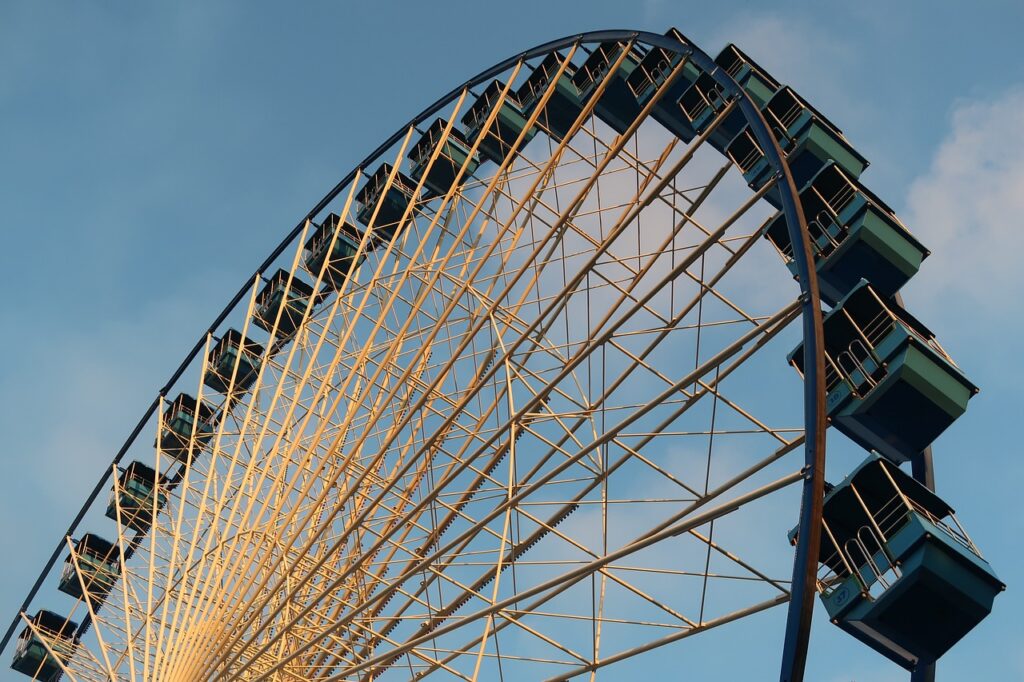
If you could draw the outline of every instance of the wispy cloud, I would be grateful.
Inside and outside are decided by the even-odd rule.
[[[1019,126],[1024,105],[1024,88],[1016,87],[989,101],[963,103],[953,112],[951,129],[938,149],[927,172],[913,183],[908,196],[906,220],[933,252],[909,287],[914,299],[957,321],[963,315],[1000,315],[1008,304],[1016,306],[1024,275],[1018,260],[1024,243],[1024,231],[1020,230],[1019,217],[1024,211],[1024,133]]]
[[[903,215],[908,226],[933,252],[904,290],[908,306],[928,324],[976,382],[991,390],[997,387],[1015,388],[1016,377],[1005,369],[1019,365],[1014,337],[1021,327],[1016,314],[1024,279],[1018,260],[1024,244],[1019,218],[1024,212],[1024,135],[1020,128],[1020,113],[1024,107],[1024,88],[1016,86],[989,100],[962,103],[953,110],[949,132],[940,144],[927,171],[912,183]]]

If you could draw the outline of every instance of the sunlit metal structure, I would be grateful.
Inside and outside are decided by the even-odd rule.
[[[781,679],[802,680],[814,597],[820,591],[835,621],[924,680],[937,656],[966,632],[932,624],[931,638],[856,624],[878,616],[887,589],[927,582],[908,565],[898,571],[887,538],[908,538],[900,548],[921,570],[942,573],[908,528],[954,528],[942,520],[949,506],[897,468],[903,461],[921,461],[933,438],[962,413],[974,388],[926,330],[893,298],[928,253],[888,208],[859,182],[867,163],[830,121],[732,44],[713,60],[674,29],[664,35],[622,31],[589,33],[538,46],[487,70],[439,99],[373,152],[299,222],[223,310],[165,385],[117,454],[30,593],[2,645],[21,627],[14,668],[37,679],[190,680],[560,679],[617,673],[665,646],[699,656],[698,635],[785,606]],[[825,495],[825,420],[887,459]],[[941,577],[951,585],[975,575],[971,625],[983,618],[1001,584],[959,526],[947,546],[967,568]],[[903,506],[831,513],[881,481]],[[50,572],[63,555],[62,612],[27,613],[56,579]],[[857,612],[836,602],[839,583],[860,594]],[[780,551],[765,551],[751,537],[775,537]],[[111,540],[90,534],[71,540],[82,523]],[[795,556],[784,540],[794,522]]]

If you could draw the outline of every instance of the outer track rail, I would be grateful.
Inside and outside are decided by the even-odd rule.
[[[401,127],[349,172],[302,218],[247,279],[205,331],[166,382],[115,455],[53,551],[0,642],[0,652],[5,651],[23,613],[27,611],[66,546],[66,537],[72,535],[109,481],[112,474],[165,397],[203,349],[209,336],[214,334],[254,284],[301,233],[307,221],[312,220],[354,180],[360,172],[400,140],[406,132],[458,97],[463,90],[479,85],[521,62],[576,44],[609,41],[631,41],[685,55],[699,67],[711,75],[729,97],[734,98],[775,173],[791,243],[803,245],[793,251],[801,293],[805,376],[804,380],[805,462],[799,529],[781,673],[782,682],[802,681],[809,639],[824,490],[825,439],[824,366],[821,302],[807,227],[793,178],[776,140],[756,104],[727,72],[696,46],[667,36],[644,31],[608,30],[575,34],[539,45],[501,61],[449,91]],[[88,621],[83,621],[80,632],[88,628]]]

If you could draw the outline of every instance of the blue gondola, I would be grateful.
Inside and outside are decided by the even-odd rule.
[[[693,84],[703,71],[682,54],[654,46],[643,58],[635,69],[628,76],[626,83],[641,109],[647,104],[676,68],[682,64],[680,72],[664,91],[651,110],[651,116],[668,130],[685,142],[690,142],[697,134],[677,104],[684,91]],[[674,28],[665,33],[667,37],[684,42],[690,42]]]
[[[513,90],[508,91],[503,101],[501,95],[506,85],[500,81],[496,80],[491,82],[471,106],[462,120],[467,139],[475,139],[482,132],[489,116],[500,99],[501,106],[486,134],[479,144],[478,149],[483,158],[500,165],[512,151],[519,151],[532,140],[536,133],[536,128],[532,127],[523,134],[527,124],[527,117]]]
[[[11,667],[15,670],[42,682],[56,682],[62,675],[61,664],[67,665],[78,645],[78,641],[75,634],[78,627],[77,623],[50,611],[40,610],[29,620],[41,634],[37,635],[28,625],[23,629],[18,638]]]
[[[826,362],[826,408],[831,424],[866,449],[874,450],[896,463],[903,463],[922,451],[966,410],[967,402],[978,391],[941,347],[927,328],[895,303],[878,295],[867,282],[863,281],[824,318],[824,339]],[[803,349],[802,343],[789,356],[790,362],[802,373]]]
[[[229,388],[233,386],[233,392],[243,391],[249,388],[256,380],[261,357],[264,351],[263,346],[250,339],[243,339],[240,331],[231,328],[221,337],[209,354],[206,373],[203,379],[205,385],[220,393],[227,393]]]
[[[121,513],[121,525],[144,533],[152,524],[154,501],[157,512],[166,505],[167,497],[164,491],[163,477],[160,477],[161,485],[157,485],[157,474],[153,469],[137,461],[133,461],[120,474],[117,486],[111,492],[106,510],[106,517],[118,521],[118,505]]]
[[[393,181],[389,181],[394,167],[384,162],[369,178],[356,196],[357,220],[368,228],[373,221],[373,237],[379,241],[390,242],[409,206],[415,199],[415,191],[416,183],[400,172],[396,172]]]
[[[319,277],[326,260],[329,266],[324,270],[321,282],[337,290],[341,288],[351,268],[356,268],[365,260],[366,252],[359,253],[359,246],[363,238],[363,232],[347,221],[343,222],[338,214],[330,213],[316,229],[305,245],[305,267],[314,280]],[[312,288],[302,282],[303,288],[299,289],[297,294],[289,297],[293,300],[288,306],[294,310],[298,310],[300,306],[298,297],[304,295],[312,295]],[[372,249],[378,242],[373,239],[369,239],[364,249]],[[309,294],[305,294],[305,289],[309,289]]]
[[[575,72],[571,80],[577,90],[579,102],[587,102],[607,78],[607,83],[601,97],[595,102],[594,114],[619,134],[624,134],[640,113],[641,108],[626,82],[629,76],[636,68],[641,58],[634,49],[621,42],[609,41],[600,43]],[[614,72],[610,73],[611,68],[627,49],[625,56]]]
[[[572,64],[568,64],[555,83],[552,93],[539,117],[538,122],[549,136],[558,141],[564,139],[582,111],[584,104],[575,85],[572,80],[575,70]],[[517,97],[523,108],[524,115],[528,117],[532,115],[561,67],[564,57],[558,53],[551,53],[539,64],[533,70],[517,92]]]
[[[82,588],[83,582],[93,604],[103,601],[113,588],[120,574],[119,550],[115,545],[96,535],[87,533],[75,542],[75,550],[79,572],[75,568],[75,562],[70,554],[65,560],[61,574],[58,589],[62,592],[76,598],[82,598],[84,594]]]
[[[413,180],[418,182],[422,179],[427,190],[435,196],[445,196],[455,183],[458,176],[461,185],[469,180],[478,167],[480,162],[478,153],[471,153],[471,145],[464,135],[454,125],[446,136],[444,132],[448,124],[444,119],[438,118],[431,125],[412,148],[408,155],[412,165],[410,173]],[[430,161],[431,157],[440,145],[440,151],[431,165]]]
[[[948,504],[889,461],[873,455],[826,495],[823,513],[823,525],[818,586],[831,622],[907,669],[934,662],[990,613],[995,595],[1005,588],[958,522]]]
[[[729,43],[715,59],[715,63],[733,77],[752,99],[758,107],[762,107],[780,87],[779,83],[737,47]],[[680,98],[678,104],[685,118],[697,133],[704,132],[720,112],[726,108],[728,102],[720,86],[711,75],[704,73],[699,76]],[[723,154],[730,142],[746,126],[746,120],[739,108],[735,107],[732,111],[707,137],[708,143]]]
[[[800,199],[807,222],[822,298],[832,306],[864,279],[870,281],[873,288],[884,296],[892,296],[914,275],[929,252],[907,229],[886,204],[850,176],[837,164],[829,162],[800,193]],[[780,211],[767,221],[764,227],[764,234],[778,250],[795,276],[797,272],[785,217]]]
[[[276,335],[278,339],[290,337],[298,329],[306,312],[314,290],[296,274],[289,277],[289,272],[279,268],[257,295],[253,313],[253,323],[269,333],[274,329],[275,321],[277,322]]]
[[[800,190],[829,163],[837,164],[853,179],[857,179],[869,163],[853,148],[838,129],[788,87],[781,87],[761,109],[775,137],[789,166],[796,188]],[[773,178],[774,172],[750,129],[747,125],[739,132],[726,149],[726,153],[741,171],[752,189],[759,190]],[[765,195],[765,199],[777,208],[781,206],[778,187],[772,187]]]
[[[161,448],[162,452],[184,462],[188,461],[189,445],[194,435],[193,456],[203,449],[212,437],[214,430],[213,411],[205,402],[198,404],[192,396],[181,392],[170,404],[163,414],[163,427],[160,437],[153,445]]]

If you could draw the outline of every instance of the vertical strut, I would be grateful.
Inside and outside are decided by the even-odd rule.
[[[930,445],[911,459],[912,475],[914,479],[921,483],[931,491],[935,492],[935,480],[932,447]],[[927,665],[919,667],[911,673],[911,682],[935,682],[936,676],[936,666],[934,662]],[[901,295],[898,291],[893,298],[903,308],[904,303]]]

